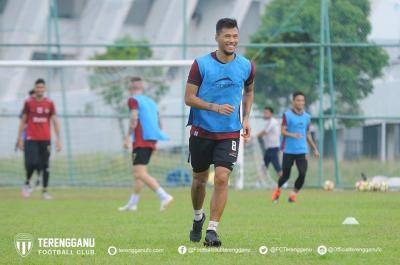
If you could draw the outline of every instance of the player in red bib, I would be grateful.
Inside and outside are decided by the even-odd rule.
[[[56,115],[54,103],[48,98],[44,96],[45,90],[45,81],[42,79],[38,79],[35,83],[35,94],[26,100],[23,108],[23,112],[18,131],[18,148],[24,151],[26,174],[26,180],[22,190],[22,197],[29,197],[32,190],[29,184],[33,173],[35,170],[40,171],[43,175],[43,191],[42,195],[44,199],[51,199],[52,197],[48,194],[47,189],[49,178],[49,161],[51,146],[51,121],[52,121],[56,135],[56,139],[55,143],[57,152],[61,150],[60,136],[59,129],[59,124]],[[23,138],[23,133],[24,129],[26,129],[25,142]]]

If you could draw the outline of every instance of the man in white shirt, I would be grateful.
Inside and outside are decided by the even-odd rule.
[[[279,161],[280,137],[280,125],[278,121],[273,116],[274,111],[273,108],[266,106],[264,109],[263,117],[266,123],[264,129],[257,134],[257,138],[258,137],[263,139],[265,153],[264,151],[264,162],[267,169],[271,162],[280,179],[282,175],[282,170],[281,165]]]

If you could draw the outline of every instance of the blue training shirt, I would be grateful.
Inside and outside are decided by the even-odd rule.
[[[202,79],[202,82],[198,90],[198,97],[207,102],[219,104],[229,104],[235,107],[234,112],[228,116],[211,111],[198,109],[193,107],[190,110],[188,125],[194,125],[210,132],[233,132],[241,130],[242,126],[240,119],[240,103],[242,99],[243,87],[251,72],[252,67],[250,61],[241,55],[236,55],[234,59],[227,63],[222,63],[214,59],[210,53],[196,59]]]
[[[286,126],[286,130],[291,133],[298,133],[302,135],[301,139],[297,139],[292,137],[288,137],[282,136],[282,141],[281,148],[283,153],[290,154],[308,154],[307,134],[311,121],[311,117],[308,113],[304,112],[300,114],[295,113],[293,110],[289,110],[284,113],[283,117],[282,126]]]
[[[164,141],[169,140],[168,136],[163,132],[159,126],[158,113],[158,109],[156,104],[150,97],[143,95],[136,95],[132,97],[138,102],[139,110],[139,118],[142,129],[142,135],[144,140],[151,140],[156,141],[160,140]],[[135,140],[135,136],[133,132],[131,136],[133,143]]]

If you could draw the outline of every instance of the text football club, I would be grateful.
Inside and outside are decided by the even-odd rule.
[[[33,253],[37,253],[39,255],[47,255],[51,256],[70,255],[95,255],[95,238],[86,238],[64,237],[39,237],[35,239],[31,234],[25,233],[18,233],[14,238],[14,243],[17,253],[22,257],[26,257]]]

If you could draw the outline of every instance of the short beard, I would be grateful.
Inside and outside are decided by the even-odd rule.
[[[230,56],[234,54],[234,52],[227,52],[227,51],[223,49],[222,51],[226,56]]]

